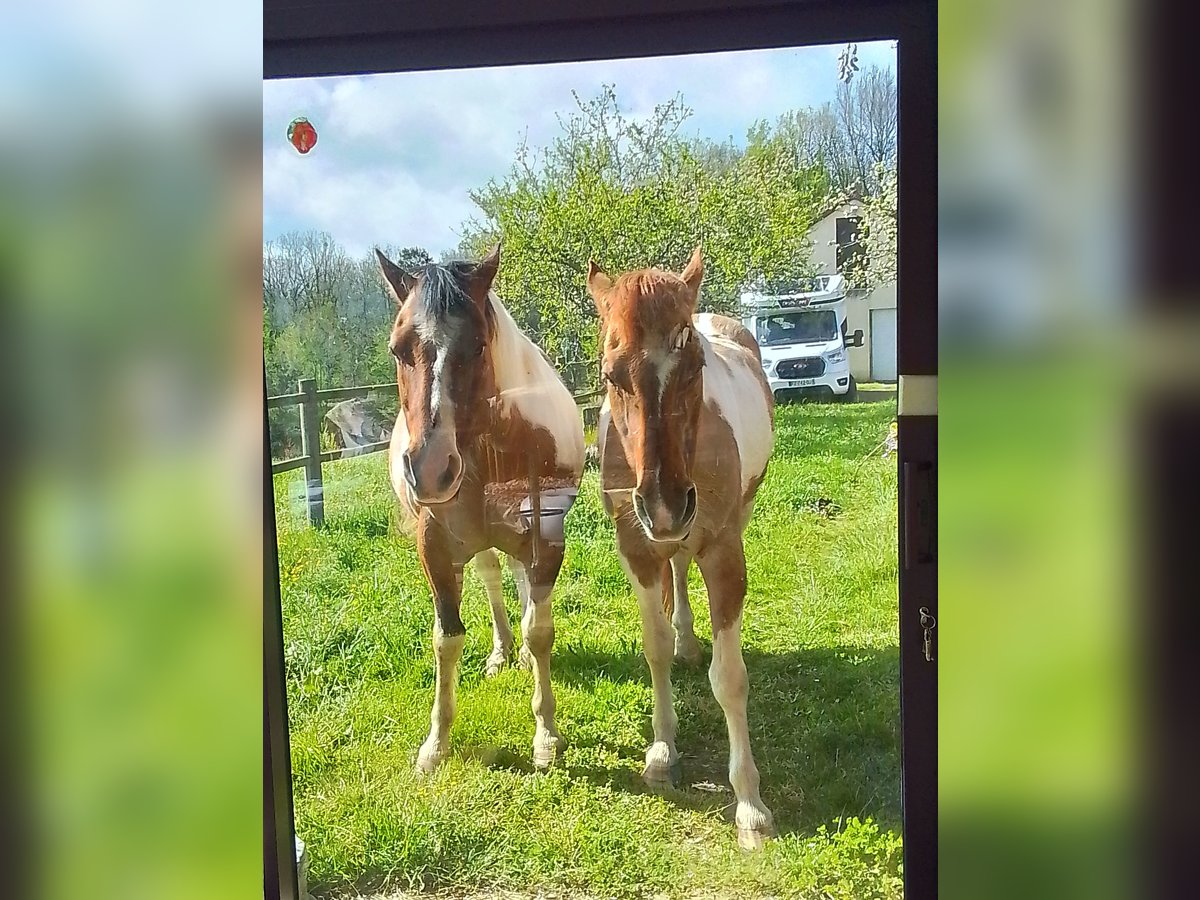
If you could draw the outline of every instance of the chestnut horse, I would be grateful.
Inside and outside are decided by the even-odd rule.
[[[734,319],[695,312],[704,269],[699,247],[681,275],[648,268],[610,279],[592,261],[587,286],[601,317],[602,373],[608,391],[599,424],[602,496],[606,510],[615,521],[619,556],[639,603],[645,652],[654,689],[653,742],[646,752],[643,777],[649,782],[669,782],[678,759],[675,744],[677,721],[671,690],[672,638],[669,618],[674,614],[677,656],[699,658],[686,595],[687,568],[694,557],[707,584],[713,632],[713,652],[709,675],[713,692],[725,715],[730,743],[729,778],[737,799],[735,819],[742,847],[757,848],[773,833],[773,818],[760,797],[758,771],[751,752],[747,720],[747,674],[741,651],[741,620],[747,580],[743,535],[773,448],[773,402],[754,337]]]
[[[400,409],[389,445],[389,471],[394,491],[416,523],[416,540],[421,562],[433,592],[436,681],[430,733],[417,755],[417,769],[429,773],[448,755],[457,675],[465,634],[460,605],[464,565],[473,558],[487,590],[493,616],[494,650],[487,663],[489,674],[499,669],[513,648],[504,604],[498,550],[506,554],[522,599],[522,656],[533,669],[534,764],[547,766],[564,746],[554,722],[555,706],[549,671],[554,632],[550,596],[563,559],[562,517],[576,495],[584,464],[583,422],[571,394],[540,350],[524,335],[491,288],[499,266],[499,244],[483,261],[433,264],[409,275],[376,250],[381,272],[398,307],[388,346],[397,363]]]

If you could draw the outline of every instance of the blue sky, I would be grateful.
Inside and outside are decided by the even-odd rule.
[[[551,139],[558,129],[556,115],[573,111],[572,89],[588,99],[606,83],[614,84],[623,110],[637,118],[680,91],[695,114],[684,127],[687,132],[715,139],[742,139],[752,122],[833,99],[837,84],[837,57],[843,45],[816,47],[549,65],[265,82],[263,90],[264,239],[269,241],[290,230],[317,229],[330,232],[350,252],[360,255],[376,244],[421,245],[436,255],[457,245],[459,225],[475,213],[467,192],[506,172],[524,134],[535,147]],[[297,116],[306,116],[318,128],[319,144],[305,157],[285,141],[288,123]],[[858,45],[860,71],[874,64],[895,70],[895,51],[890,41]]]

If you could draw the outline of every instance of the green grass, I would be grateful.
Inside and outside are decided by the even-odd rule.
[[[427,733],[433,674],[430,595],[411,538],[396,529],[383,453],[326,466],[326,530],[306,528],[296,472],[279,476],[276,483],[297,830],[311,854],[310,881],[314,894],[339,896],[382,887],[452,890],[560,888],[612,897],[714,893],[724,896],[900,897],[900,840],[895,457],[880,459],[880,444],[895,413],[894,403],[784,406],[778,410],[776,451],[747,534],[749,589],[744,624],[752,745],[781,837],[757,855],[740,852],[730,823],[725,726],[702,669],[675,671],[682,777],[677,789],[656,795],[643,789],[639,775],[649,731],[651,698],[637,609],[615,553],[613,531],[599,504],[596,472],[589,472],[568,520],[568,551],[554,599],[557,634],[552,666],[560,729],[570,745],[560,765],[546,774],[531,771],[531,676],[516,668],[483,678],[491,640],[485,593],[473,572],[467,576],[463,607],[468,633],[461,671],[453,756],[431,780],[414,775],[414,752]],[[702,642],[710,635],[704,586],[693,566],[692,601]],[[516,625],[516,595],[506,572],[510,617]]]

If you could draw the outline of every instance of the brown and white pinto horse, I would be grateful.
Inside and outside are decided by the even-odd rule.
[[[741,846],[754,849],[773,833],[773,819],[759,794],[759,775],[750,748],[747,720],[747,674],[741,651],[741,620],[747,580],[742,536],[773,448],[773,401],[755,340],[737,321],[717,315],[694,315],[704,271],[699,247],[681,275],[650,269],[626,273],[613,281],[590,262],[587,285],[601,316],[602,373],[608,390],[599,425],[602,491],[606,510],[615,521],[619,554],[640,605],[645,655],[650,668],[654,694],[653,742],[646,752],[644,777],[649,783],[669,781],[678,758],[675,746],[677,721],[671,690],[672,639],[669,617],[675,614],[675,656],[699,658],[686,591],[688,565],[696,559],[708,589],[713,632],[713,654],[709,674],[713,692],[725,714],[730,744],[729,778],[737,799],[735,819]]]
[[[427,266],[414,275],[405,272],[376,250],[380,269],[399,307],[388,344],[397,363],[400,409],[389,446],[389,470],[394,491],[415,521],[418,551],[433,593],[436,682],[430,734],[418,753],[417,768],[429,773],[448,755],[458,667],[466,634],[459,609],[464,567],[472,558],[487,590],[493,616],[494,650],[487,663],[489,675],[505,663],[514,642],[504,606],[498,549],[506,555],[522,598],[522,657],[533,669],[534,764],[547,766],[564,746],[554,722],[555,702],[548,673],[554,634],[550,597],[563,557],[562,518],[577,492],[584,461],[583,423],[573,398],[542,352],[524,335],[491,288],[499,265],[499,245],[481,263],[459,262]]]

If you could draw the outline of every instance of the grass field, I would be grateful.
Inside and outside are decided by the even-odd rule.
[[[589,472],[567,521],[568,551],[554,599],[557,634],[552,664],[559,727],[569,746],[562,761],[546,774],[529,766],[532,732],[531,675],[514,667],[489,680],[482,673],[492,639],[482,584],[468,569],[463,606],[468,633],[461,671],[453,756],[431,780],[414,775],[414,753],[427,732],[432,693],[431,603],[412,540],[395,528],[383,453],[326,466],[326,528],[318,533],[305,525],[296,472],[278,476],[276,485],[297,830],[311,852],[310,888],[316,896],[352,896],[368,890],[567,890],[594,896],[765,896],[889,898],[901,895],[895,457],[881,459],[881,443],[895,414],[894,402],[780,407],[775,455],[747,535],[749,586],[744,626],[752,744],[780,836],[758,855],[740,852],[726,813],[733,799],[726,780],[727,748],[724,722],[702,669],[675,671],[682,777],[677,789],[657,794],[644,790],[639,775],[649,731],[651,696],[635,602],[615,555],[613,532],[599,505],[596,472]],[[704,587],[693,566],[692,599],[702,643],[710,636]],[[510,617],[516,626],[518,603],[506,570]]]

